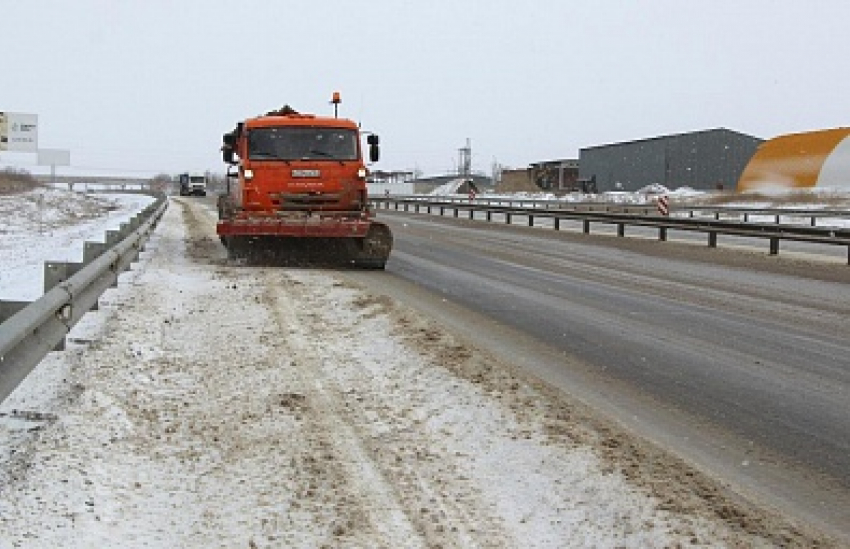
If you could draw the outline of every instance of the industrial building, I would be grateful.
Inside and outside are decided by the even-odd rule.
[[[529,176],[539,189],[546,191],[550,191],[569,190],[573,188],[575,182],[578,178],[578,159],[559,159],[532,163],[529,167]]]
[[[579,178],[579,159],[560,159],[533,163],[524,169],[503,169],[495,192],[538,192],[542,191],[558,195],[574,192],[592,193],[597,191],[593,179],[583,180]]]
[[[627,191],[636,191],[648,185],[659,184],[671,189],[687,186],[698,190],[734,190],[745,167],[763,140],[749,135],[723,128],[685,133],[584,148],[579,150],[579,178],[583,180],[595,179],[599,192],[620,190]]]

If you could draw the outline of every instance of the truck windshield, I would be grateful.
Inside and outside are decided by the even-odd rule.
[[[322,160],[349,161],[358,159],[357,135],[356,131],[348,129],[316,127],[268,127],[251,129],[248,135],[248,157],[253,160]]]
[[[205,183],[205,176],[191,176],[190,178],[190,182],[194,184],[197,183],[201,183],[201,184]]]

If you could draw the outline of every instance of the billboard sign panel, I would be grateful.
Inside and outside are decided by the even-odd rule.
[[[70,150],[52,149],[38,149],[38,165],[45,166],[70,166]]]
[[[37,115],[33,114],[17,113],[4,112],[0,111],[0,151],[27,152],[37,152],[38,146],[38,134]]]

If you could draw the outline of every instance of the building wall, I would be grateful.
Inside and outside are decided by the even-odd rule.
[[[393,183],[375,182],[367,182],[367,192],[369,196],[379,197],[386,195],[410,195],[415,194],[414,184],[410,182]]]
[[[495,189],[495,193],[528,192],[540,192],[540,188],[535,185],[532,180],[528,169],[504,169],[501,173],[501,179]]]
[[[579,163],[578,159],[569,159],[565,160],[555,160],[533,163],[530,166],[530,178],[542,191],[557,193],[563,191],[569,192],[577,189],[577,181],[579,177]]]
[[[702,190],[734,190],[741,174],[762,140],[752,136],[722,128],[586,148],[580,149],[579,174],[580,178],[589,178],[595,175],[600,192],[615,190],[634,191],[651,184],[660,184],[671,189],[686,186]]]

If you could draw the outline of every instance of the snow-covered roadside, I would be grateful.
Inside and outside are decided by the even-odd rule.
[[[27,547],[321,547],[555,547],[766,546],[802,544],[793,532],[775,531],[772,540],[732,508],[731,522],[685,498],[673,479],[648,490],[629,480],[635,473],[602,459],[591,443],[622,444],[614,435],[584,432],[574,410],[494,359],[401,305],[349,285],[327,271],[249,268],[226,265],[210,230],[212,222],[188,205],[172,204],[141,260],[72,333],[69,351],[51,354],[0,411],[33,411],[45,415],[17,419],[15,455],[0,454],[0,545]]]
[[[33,301],[43,294],[43,270],[45,261],[82,261],[84,241],[104,242],[106,231],[116,229],[155,200],[151,196],[140,194],[85,194],[49,188],[39,188],[19,194],[0,195],[0,300]]]

